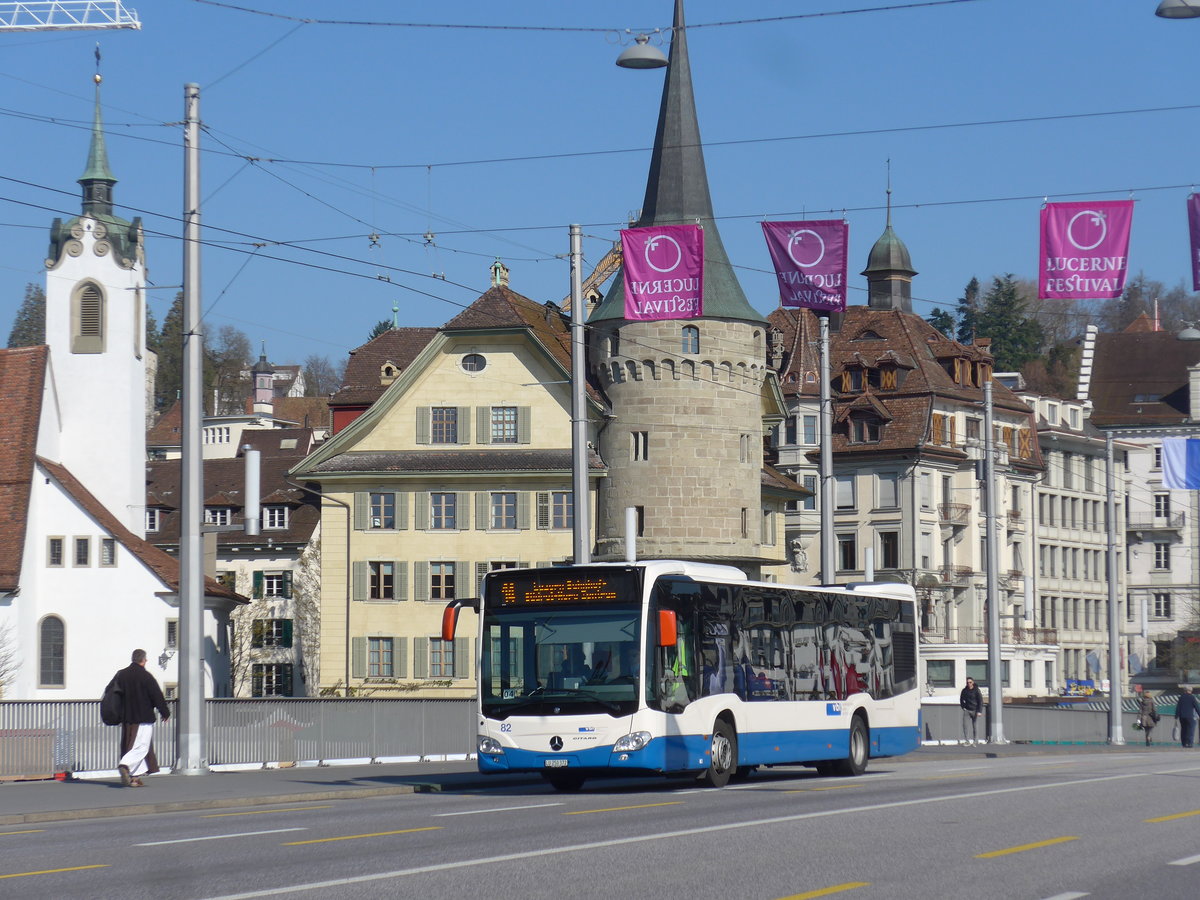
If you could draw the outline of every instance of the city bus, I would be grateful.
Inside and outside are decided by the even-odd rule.
[[[450,603],[443,616],[443,639],[453,639],[461,606],[476,607],[479,621],[476,660],[478,719],[477,758],[480,772],[537,772],[557,790],[578,790],[588,778],[642,774],[691,776],[718,788],[763,766],[808,765],[822,774],[860,775],[870,759],[913,751],[919,740],[915,595],[909,584],[876,583],[817,588],[750,581],[738,568],[704,563],[659,560],[495,571],[484,576],[480,600]]]

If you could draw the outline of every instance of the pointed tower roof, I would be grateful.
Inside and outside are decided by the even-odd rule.
[[[897,309],[912,313],[911,292],[911,280],[918,272],[912,267],[910,254],[906,246],[893,229],[891,218],[891,189],[890,176],[887,191],[887,213],[885,230],[870,250],[867,267],[860,273],[868,278],[868,307],[883,309]]]
[[[109,169],[102,121],[100,95],[101,76],[95,75],[95,93],[94,114],[91,141],[85,170],[78,180],[81,185],[91,181],[107,181],[110,185],[118,182]]]
[[[695,106],[682,0],[675,0],[671,47],[642,212],[636,226],[683,224],[701,224],[704,229],[704,318],[730,318],[760,322],[766,321],[749,303],[733,271],[715,222]],[[591,321],[625,317],[623,276],[619,272],[604,299],[592,314]]]

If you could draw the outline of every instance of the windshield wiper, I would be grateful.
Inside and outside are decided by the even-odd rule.
[[[564,694],[581,696],[598,703],[608,709],[615,712],[619,712],[621,708],[617,703],[607,700],[596,694],[583,688],[563,688],[555,691],[555,694]]]
[[[549,700],[553,697],[564,696],[579,696],[597,703],[610,711],[619,713],[621,709],[619,704],[605,699],[587,690],[563,688],[548,691],[543,687],[539,686],[529,693],[524,699],[510,706],[495,706],[495,711],[511,714],[517,711]]]

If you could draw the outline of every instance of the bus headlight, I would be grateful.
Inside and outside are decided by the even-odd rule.
[[[500,743],[490,736],[480,734],[478,737],[477,747],[480,754],[494,755],[503,753],[503,749]]]
[[[620,737],[613,745],[613,752],[628,752],[641,750],[651,741],[652,735],[646,731],[637,731],[625,736]]]

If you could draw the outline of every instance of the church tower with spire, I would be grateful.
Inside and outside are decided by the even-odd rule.
[[[590,316],[589,368],[608,399],[612,418],[598,430],[599,450],[610,470],[598,497],[596,559],[623,558],[625,509],[637,508],[639,558],[687,558],[740,565],[752,574],[778,554],[767,551],[762,496],[764,411],[766,322],[747,300],[731,266],[714,218],[694,101],[682,0],[676,0],[671,46],[644,202],[637,226],[699,224],[704,228],[703,316],[698,318],[650,321],[626,320],[623,274],[619,271],[605,297]]]
[[[115,515],[137,535],[144,535],[146,391],[145,270],[143,235],[140,219],[128,221],[113,214],[113,187],[117,180],[110,172],[101,115],[99,74],[95,76],[94,124],[85,169],[78,181],[82,190],[81,214],[66,221],[54,219],[46,263],[46,342],[50,349],[53,401],[60,415],[57,433],[42,433],[38,452],[62,463]]]

